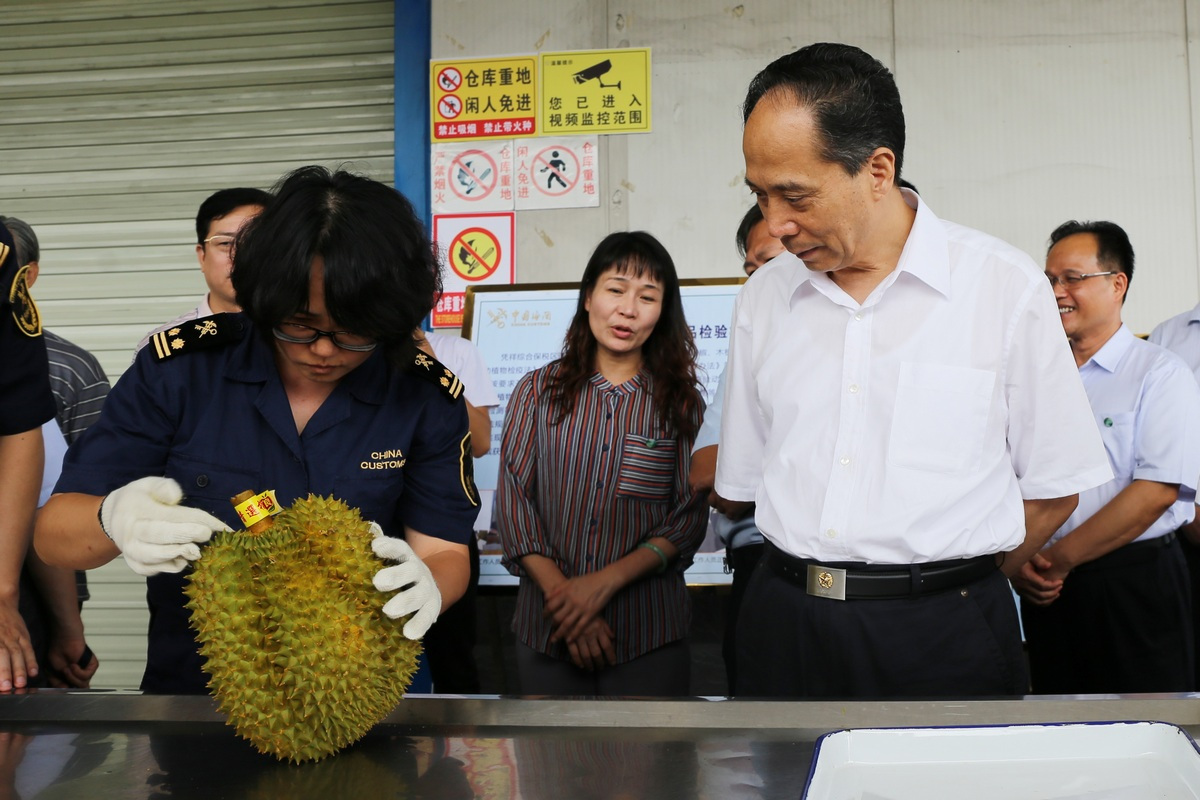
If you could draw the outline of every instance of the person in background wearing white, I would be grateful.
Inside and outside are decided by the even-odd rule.
[[[848,44],[814,44],[778,59],[752,80],[744,107],[746,179],[771,230],[790,251],[759,270],[735,301],[715,491],[729,502],[756,503],[756,521],[766,541],[764,558],[746,592],[738,633],[738,695],[785,697],[891,697],[1023,694],[1029,688],[1016,611],[1006,576],[1013,574],[1072,513],[1079,493],[1112,477],[1045,279],[1029,256],[992,237],[939,219],[917,194],[899,186],[905,143],[904,115],[894,77],[877,59]]]
[[[1044,271],[1054,289],[1061,319],[1115,476],[1106,484],[1081,492],[1077,510],[1012,581],[1019,593],[1035,694],[1076,694],[1192,691],[1195,687],[1190,581],[1176,531],[1194,518],[1197,485],[1200,481],[1200,387],[1184,361],[1164,348],[1137,338],[1123,323],[1121,313],[1134,271],[1134,251],[1124,230],[1114,223],[1068,221],[1052,232]]]
[[[238,234],[247,221],[258,215],[273,199],[270,193],[259,189],[238,187],[219,190],[207,198],[200,206],[195,222],[197,239],[196,254],[202,274],[209,291],[196,307],[170,321],[151,330],[137,345],[135,353],[143,348],[154,334],[177,327],[181,323],[219,313],[227,313],[240,311],[231,280],[233,264],[233,248]]]

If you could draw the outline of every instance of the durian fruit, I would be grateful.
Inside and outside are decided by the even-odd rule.
[[[229,724],[262,752],[295,762],[320,759],[358,740],[397,705],[416,670],[421,645],[403,636],[403,619],[393,621],[382,614],[383,596],[372,586],[373,575],[385,564],[372,553],[370,525],[339,499],[310,496],[247,530],[216,534],[199,559],[186,590],[191,619],[211,679],[209,686]],[[252,496],[248,491],[234,499],[235,505]]]

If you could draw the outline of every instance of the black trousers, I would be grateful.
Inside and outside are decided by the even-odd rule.
[[[1193,643],[1200,641],[1200,587],[1200,547],[1181,535],[1180,540],[1183,554],[1186,561],[1192,596],[1191,618],[1193,631]],[[1195,667],[1193,677],[1193,689],[1200,689],[1200,658],[1194,658]]]
[[[1016,695],[1027,692],[1028,680],[1020,639],[1017,611],[1006,579],[999,570],[959,588],[918,597],[840,601],[810,596],[763,564],[755,572],[744,598],[738,633],[737,695],[745,697],[844,698],[958,697]]]
[[[1067,577],[1060,597],[1048,606],[1040,607],[1022,600],[1021,609],[1028,648],[1033,692],[1043,694],[1182,692],[1195,689],[1194,648],[1191,591],[1185,560],[1177,539],[1165,548],[1153,543],[1129,545],[1076,569]]]
[[[722,655],[725,662],[729,695],[734,695],[736,684],[736,643],[737,623],[746,589],[763,555],[764,546],[762,542],[729,549],[726,556],[728,565],[732,573],[731,588],[726,609],[726,622],[722,644]]]
[[[444,694],[479,694],[482,690],[474,651],[477,639],[476,601],[480,570],[480,560],[477,539],[473,534],[468,542],[470,562],[470,580],[465,594],[441,615],[425,634],[423,644],[430,668],[434,692]]]

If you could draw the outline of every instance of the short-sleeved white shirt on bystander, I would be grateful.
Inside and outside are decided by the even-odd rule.
[[[1148,337],[1149,341],[1162,346],[1180,356],[1200,380],[1200,304],[1196,307],[1160,323]]]
[[[470,340],[460,337],[427,332],[425,335],[434,352],[434,357],[453,372],[463,383],[465,397],[474,407],[494,407],[499,405],[499,399],[485,364],[478,349]]]
[[[735,304],[716,482],[717,493],[731,500],[755,500],[757,525],[769,540],[792,555],[820,560],[900,564],[964,558],[1014,549],[1024,540],[1023,500],[1068,496],[1110,480],[1112,476],[1047,280],[1028,256],[994,237],[939,219],[914,193],[904,190],[904,198],[918,212],[897,266],[860,306],[825,274],[811,271],[787,253],[761,269],[742,291]]]
[[[1197,486],[1200,481],[1200,387],[1184,360],[1161,347],[1138,339],[1123,325],[1079,370],[1115,477],[1107,483],[1080,493],[1078,508],[1051,539],[1051,543],[1068,534],[1100,510],[1136,479],[1179,485],[1179,497],[1136,541],[1150,540],[1174,531],[1194,517]]]

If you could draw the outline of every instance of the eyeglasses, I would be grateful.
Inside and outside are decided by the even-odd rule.
[[[1058,277],[1052,275],[1048,273],[1045,276],[1052,287],[1060,283],[1067,287],[1072,287],[1077,285],[1086,279],[1101,276],[1107,276],[1119,274],[1119,271],[1107,271],[1081,274],[1068,273]]]
[[[215,235],[202,240],[202,244],[206,245],[211,243],[219,249],[227,253],[230,252],[235,241],[235,237],[230,235]]]
[[[370,337],[345,331],[327,331],[300,324],[284,322],[273,328],[272,332],[275,338],[286,342],[300,344],[310,344],[316,341],[320,336],[328,336],[336,346],[343,349],[359,352],[367,352],[376,348],[377,342]]]

